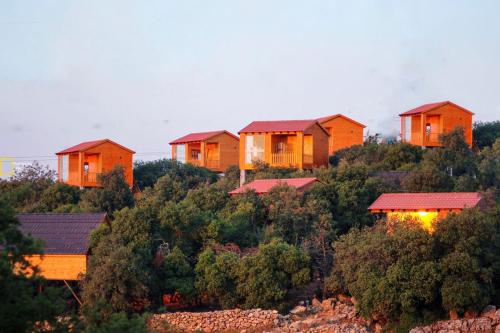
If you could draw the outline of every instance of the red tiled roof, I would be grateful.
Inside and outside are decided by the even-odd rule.
[[[318,118],[317,121],[321,124],[328,121],[339,117],[343,118],[347,120],[364,128],[366,127],[365,125],[361,123],[354,120],[353,119],[341,114],[334,114],[336,115],[325,116],[327,117]]]
[[[399,116],[413,115],[427,112],[447,104],[454,106],[463,110],[469,113],[473,114],[472,112],[452,102],[448,101],[444,101],[440,102],[427,104],[422,105],[418,107],[405,112],[400,114]]]
[[[277,185],[286,185],[300,189],[306,186],[318,181],[318,179],[314,177],[307,178],[300,178],[278,179],[265,179],[255,180],[236,189],[228,193],[231,195],[239,194],[244,192],[248,190],[254,190],[258,194],[267,193],[273,187]]]
[[[315,120],[281,120],[277,121],[254,121],[239,131],[239,133],[244,133],[267,132],[303,132],[313,125],[318,122]]]
[[[56,155],[60,155],[78,152],[82,152],[106,142],[109,142],[118,146],[133,153],[136,153],[130,149],[123,146],[109,139],[101,139],[103,140],[98,140],[83,142],[74,146],[65,149],[56,153]]]
[[[192,142],[198,142],[207,140],[215,136],[220,134],[225,133],[233,137],[238,140],[240,139],[235,135],[225,130],[220,130],[218,131],[203,132],[195,133],[191,133],[175,140],[170,142],[169,144],[173,145],[174,144],[182,144]]]
[[[88,251],[88,240],[90,233],[102,223],[108,220],[106,213],[76,213],[72,214],[62,213],[36,213],[34,214],[19,214],[15,216],[20,221],[20,229],[23,234],[32,236],[44,241],[44,254],[86,254]]]
[[[460,209],[476,207],[481,200],[481,195],[476,192],[446,192],[444,193],[385,193],[379,196],[375,202],[367,208],[370,210],[422,210],[445,209]]]

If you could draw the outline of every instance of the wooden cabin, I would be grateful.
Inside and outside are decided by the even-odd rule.
[[[385,193],[379,196],[368,208],[372,213],[381,213],[385,214],[389,222],[408,219],[419,221],[426,230],[432,231],[436,222],[444,218],[451,212],[458,213],[467,208],[481,207],[485,204],[480,194],[476,192],[448,192],[446,193]]]
[[[224,172],[229,166],[238,165],[239,147],[239,138],[233,134],[224,130],[218,131],[193,133],[186,135],[171,142],[172,150],[172,159],[185,163],[207,168],[215,172]]]
[[[108,139],[84,142],[61,151],[56,154],[58,158],[58,180],[67,184],[82,187],[101,187],[98,177],[101,173],[112,170],[115,166],[119,165],[123,166],[125,179],[129,186],[133,187],[133,157],[134,151]]]
[[[300,178],[278,179],[263,179],[255,180],[249,183],[245,184],[234,190],[228,193],[231,196],[238,195],[246,192],[247,191],[255,191],[259,195],[267,193],[274,187],[280,185],[287,185],[296,188],[298,192],[303,192],[311,188],[315,184],[320,181],[314,177],[309,177],[307,178]]]
[[[27,257],[28,261],[34,266],[38,266],[41,276],[48,280],[79,280],[82,274],[86,274],[89,251],[89,239],[91,232],[103,223],[110,223],[106,213],[80,213],[70,214],[62,213],[58,214],[54,213],[36,213],[34,214],[19,214],[15,216],[20,221],[20,229],[24,235],[30,235],[35,238],[40,239],[44,242],[44,254]]]
[[[328,166],[328,145],[329,135],[325,128],[321,126],[317,120],[286,120],[284,121],[255,121],[239,131],[240,137],[240,156],[239,160],[240,170],[253,170],[255,162],[263,162],[268,164],[273,167],[288,167],[302,169],[312,169],[313,167]]]
[[[329,139],[328,150],[329,156],[341,149],[348,148],[355,145],[362,145],[364,140],[363,135],[363,131],[366,126],[348,117],[341,114],[337,114],[317,119],[319,120],[317,121],[327,130],[330,135]]]
[[[449,101],[426,104],[400,114],[401,120],[401,138],[403,142],[424,147],[431,147],[442,146],[439,139],[440,135],[451,131],[457,127],[462,127],[464,131],[465,141],[472,147],[472,117],[474,114],[470,111],[460,106]]]

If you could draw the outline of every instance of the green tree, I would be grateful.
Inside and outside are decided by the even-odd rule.
[[[112,217],[115,211],[127,207],[131,207],[134,203],[133,196],[128,184],[125,180],[123,167],[119,166],[115,166],[113,169],[100,175],[99,180],[102,184],[102,188],[95,188],[88,190],[83,194],[81,203],[80,204],[83,210],[100,212],[105,211]]]
[[[45,189],[42,194],[36,211],[41,212],[52,212],[56,211],[64,206],[68,205],[72,207],[76,206],[79,202],[81,194],[81,192],[79,188],[75,186],[71,186],[64,183],[58,182]]]
[[[35,323],[39,322],[48,321],[53,327],[57,327],[56,316],[62,313],[64,306],[56,289],[48,287],[43,293],[36,293],[36,285],[44,282],[36,274],[31,276],[21,273],[28,269],[36,271],[25,259],[25,255],[41,254],[41,244],[32,238],[24,236],[18,229],[19,223],[15,217],[13,209],[5,201],[0,199],[0,299],[0,332],[24,332],[33,331]]]
[[[500,121],[496,121],[488,122],[475,122],[473,125],[473,143],[475,148],[482,149],[485,147],[490,146],[500,137]]]
[[[290,245],[277,239],[273,239],[269,244],[261,244],[256,254],[243,257],[238,268],[237,277],[237,292],[243,301],[243,306],[247,308],[275,308],[281,311],[285,310],[289,305],[289,301],[288,294],[291,289],[301,287],[310,281],[310,259],[307,253],[292,245]]]
[[[164,258],[159,275],[162,292],[168,294],[172,294],[178,291],[182,296],[193,297],[195,293],[194,284],[194,271],[190,264],[189,259],[178,247],[174,247],[174,249]]]
[[[217,255],[212,249],[207,249],[199,254],[197,263],[195,268],[196,274],[196,288],[199,294],[208,296],[212,303],[218,303],[224,308],[232,308],[238,304],[238,298],[236,290],[237,276],[237,270],[239,263],[239,258],[235,253],[228,252]]]

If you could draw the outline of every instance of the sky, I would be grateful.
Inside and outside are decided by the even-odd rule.
[[[109,138],[136,151],[135,159],[154,159],[166,157],[170,150],[167,142],[190,132],[225,129],[235,133],[253,120],[309,119],[340,112],[367,125],[365,132],[394,135],[399,132],[399,113],[425,103],[450,100],[473,111],[475,121],[500,120],[500,1],[422,0],[367,1],[217,0],[208,1],[46,0],[0,0],[0,156],[12,156],[18,164],[34,159],[54,167],[55,152],[84,141]]]

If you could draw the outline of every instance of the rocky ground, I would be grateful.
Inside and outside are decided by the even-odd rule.
[[[179,312],[153,315],[149,325],[160,333],[183,332],[220,332],[231,333],[235,332],[250,333],[288,333],[295,332],[318,333],[322,332],[341,333],[354,333],[383,332],[382,327],[377,323],[369,322],[357,315],[354,305],[348,298],[331,298],[323,301],[313,300],[312,304],[307,306],[299,305],[284,316],[277,313],[277,311],[256,309],[250,310],[242,310],[238,309],[197,313],[193,312]],[[412,329],[409,333],[500,333],[500,311],[493,306],[488,306],[480,315],[468,315],[467,318],[435,322],[431,325]]]

